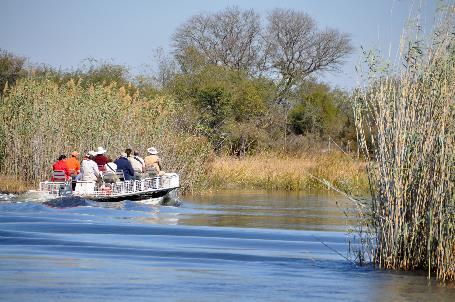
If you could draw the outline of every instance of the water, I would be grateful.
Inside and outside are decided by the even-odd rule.
[[[302,301],[455,301],[455,288],[441,286],[417,273],[399,273],[375,270],[369,267],[359,267],[347,260],[346,224],[352,224],[353,220],[347,220],[344,211],[350,205],[342,197],[334,195],[270,194],[259,192],[226,192],[207,197],[185,197],[181,207],[165,207],[128,201],[117,203],[99,203],[76,199],[43,204],[27,196],[18,200],[12,196],[0,195],[0,301]]]

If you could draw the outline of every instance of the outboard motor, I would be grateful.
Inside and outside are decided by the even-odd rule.
[[[59,187],[58,195],[63,197],[65,196],[69,196],[73,195],[73,193],[71,183],[66,183],[66,184]]]
[[[178,195],[178,191],[179,190],[176,189],[172,190],[165,195],[163,197],[160,203],[162,205],[166,206],[170,206],[179,207],[181,204],[181,202]]]

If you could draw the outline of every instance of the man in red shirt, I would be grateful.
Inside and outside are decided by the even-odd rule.
[[[70,171],[66,163],[66,156],[64,155],[60,155],[58,159],[53,165],[53,171],[64,171],[66,179],[70,179],[71,177]]]

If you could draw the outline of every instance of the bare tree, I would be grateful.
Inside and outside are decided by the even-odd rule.
[[[208,63],[223,65],[239,70],[245,70],[251,72],[255,72],[261,54],[260,21],[259,15],[252,10],[241,11],[237,7],[233,7],[214,14],[200,14],[193,17],[178,28],[173,37],[175,52],[178,59],[187,53],[189,49],[194,50],[203,55],[206,59]]]
[[[157,63],[157,69],[154,80],[158,85],[158,87],[165,87],[174,77],[177,72],[177,68],[175,60],[171,56],[167,55],[163,48],[160,47],[155,50],[154,56]]]
[[[287,9],[275,9],[267,16],[268,24],[264,34],[264,39],[267,58],[267,64],[269,70],[278,74],[279,83],[281,96],[285,97],[289,90],[297,81],[305,78],[315,72],[333,70],[340,66],[343,62],[343,58],[353,51],[348,33],[342,33],[334,29],[319,30],[314,20],[308,15],[302,12],[297,12]]]
[[[353,50],[349,35],[330,28],[320,30],[313,19],[307,14],[287,9],[275,9],[267,17],[267,26],[262,29],[259,15],[250,9],[242,11],[233,6],[215,14],[200,14],[193,17],[179,27],[173,37],[176,57],[183,69],[194,70],[195,64],[200,66],[201,62],[226,66],[238,70],[246,70],[251,74],[266,73],[278,81],[279,89],[278,99],[287,98],[292,87],[299,81],[318,71],[324,71],[335,70],[343,63],[343,59]]]

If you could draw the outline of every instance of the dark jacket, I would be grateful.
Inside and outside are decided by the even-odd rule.
[[[114,161],[114,163],[117,165],[117,170],[123,170],[125,180],[130,180],[134,179],[134,171],[130,162],[127,158],[121,157]]]

